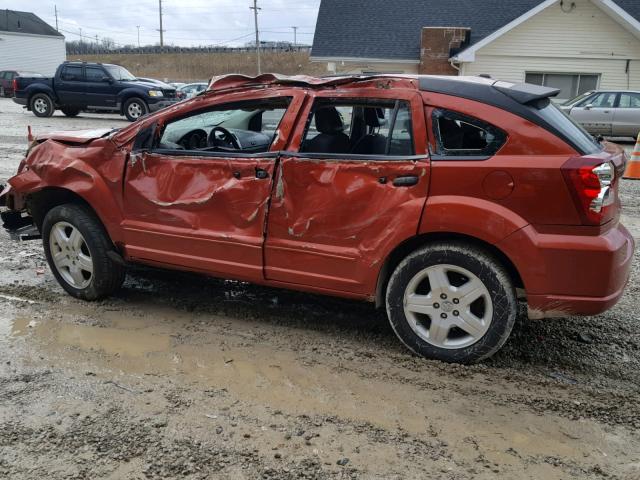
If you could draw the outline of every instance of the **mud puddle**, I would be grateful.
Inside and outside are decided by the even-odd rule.
[[[35,436],[60,415],[64,420],[53,428],[63,434],[67,415],[78,414],[68,428],[87,415],[101,423],[112,417],[126,425],[145,424],[150,430],[144,435],[159,436],[157,442],[210,442],[213,449],[223,449],[232,460],[229,465],[223,463],[220,471],[230,475],[240,458],[251,455],[250,470],[278,472],[274,476],[311,471],[311,478],[339,478],[344,475],[366,478],[424,478],[423,471],[437,471],[433,478],[542,478],[605,478],[605,474],[624,478],[636,471],[640,446],[637,434],[619,425],[608,426],[591,418],[577,420],[549,413],[542,415],[518,399],[523,387],[516,374],[511,383],[493,384],[505,374],[482,367],[460,367],[420,361],[398,350],[365,340],[347,350],[335,323],[323,331],[292,329],[277,322],[261,322],[236,312],[252,307],[231,302],[234,315],[202,313],[158,302],[144,290],[101,304],[85,304],[64,298],[56,306],[46,302],[31,303],[2,299],[1,341],[20,363],[20,370],[37,369],[30,383],[34,390],[14,389],[20,405],[39,413],[20,424]],[[547,388],[546,399],[579,398],[585,393],[534,377],[539,388]],[[140,454],[131,472],[153,477],[171,467],[162,463],[143,473],[146,454]],[[104,472],[122,472],[120,462],[108,461]],[[60,389],[74,392],[74,400],[53,394]],[[43,399],[40,379],[46,379],[48,398]],[[50,372],[41,378],[41,366],[47,365]],[[25,407],[36,398],[40,401],[37,407]],[[28,447],[30,434],[18,444]],[[224,297],[235,298],[232,288]]]

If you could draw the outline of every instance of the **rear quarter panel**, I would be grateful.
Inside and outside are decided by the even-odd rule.
[[[432,150],[436,151],[432,120],[433,108],[447,109],[480,119],[504,130],[508,136],[506,142],[495,155],[483,160],[432,158],[430,194],[420,228],[421,233],[436,232],[452,232],[470,235],[493,244],[528,224],[541,225],[580,225],[580,220],[560,169],[563,164],[576,153],[571,147],[551,133],[523,118],[492,106],[456,97],[425,92],[423,98],[425,103],[430,145]]]

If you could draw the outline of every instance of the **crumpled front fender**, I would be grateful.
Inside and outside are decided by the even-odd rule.
[[[114,242],[120,241],[119,226],[122,220],[121,195],[121,177],[126,155],[123,151],[117,150],[114,144],[107,139],[99,139],[86,146],[76,147],[52,140],[48,140],[40,144],[32,150],[22,171],[9,180],[11,189],[7,194],[7,205],[16,210],[24,210],[27,205],[27,198],[45,189],[54,188],[67,190],[80,197],[92,207],[103,223]]]

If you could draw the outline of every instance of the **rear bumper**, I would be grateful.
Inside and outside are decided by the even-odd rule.
[[[12,99],[14,103],[25,106],[27,105],[27,99],[25,98],[21,98],[13,97]]]
[[[536,231],[534,227],[528,226],[510,236],[498,245],[514,262],[522,278],[527,295],[530,318],[556,317],[571,315],[596,315],[614,306],[622,295],[629,278],[635,244],[633,238],[623,225],[619,224],[602,235],[582,235],[542,234]]]

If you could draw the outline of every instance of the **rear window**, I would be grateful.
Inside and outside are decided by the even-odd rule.
[[[537,114],[551,126],[557,130],[563,135],[572,141],[579,150],[582,155],[596,153],[602,151],[602,146],[581,126],[565,113],[554,105],[551,101],[548,99],[537,108]]]

